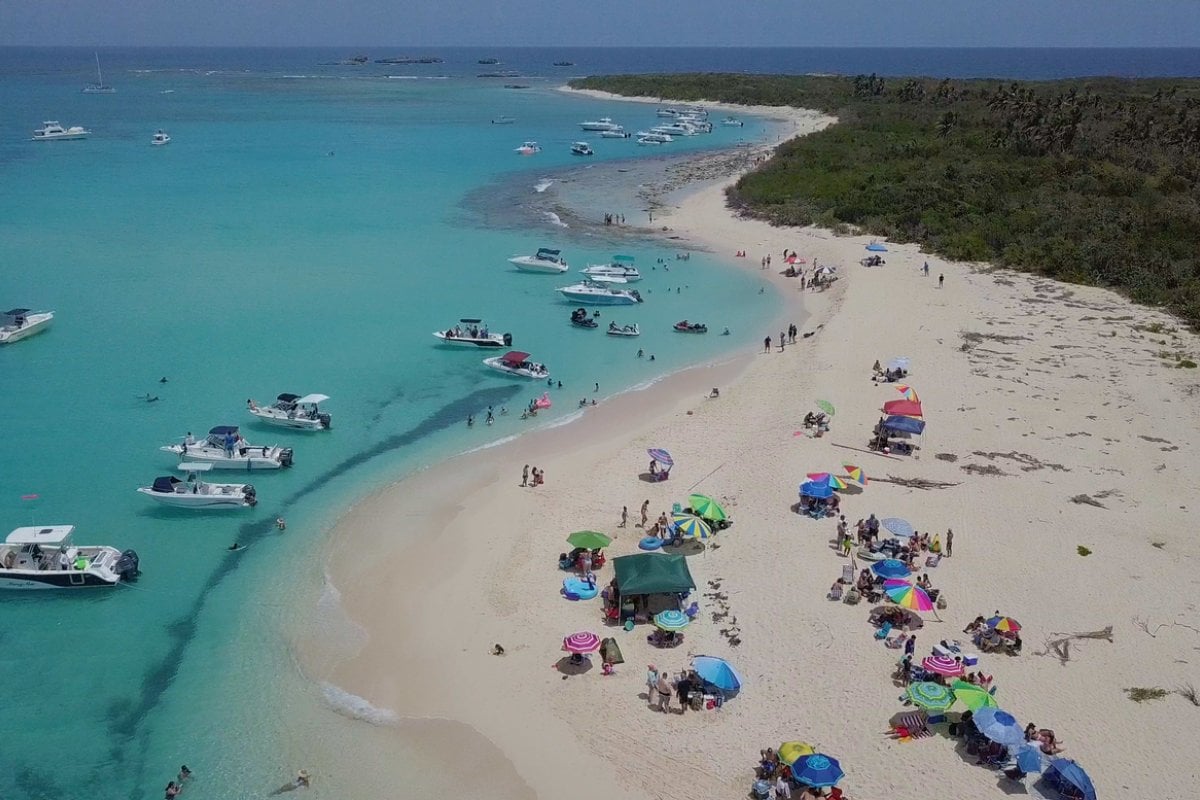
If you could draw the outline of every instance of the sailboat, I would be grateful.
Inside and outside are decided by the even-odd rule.
[[[88,84],[82,89],[83,93],[100,94],[112,94],[116,92],[115,88],[104,83],[98,56],[96,52],[97,82]]]

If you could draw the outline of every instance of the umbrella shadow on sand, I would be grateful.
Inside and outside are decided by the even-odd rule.
[[[859,495],[863,493],[863,487],[847,480],[845,488],[839,489],[839,493],[845,495]]]
[[[646,471],[638,474],[638,478],[643,482],[650,483],[657,483],[662,481],[663,479]]]
[[[564,677],[571,676],[581,675],[591,670],[593,666],[591,660],[586,657],[573,658],[572,656],[564,656],[556,662],[555,667]]]

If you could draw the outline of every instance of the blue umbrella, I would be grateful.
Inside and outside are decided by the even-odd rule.
[[[911,538],[915,532],[913,527],[910,523],[903,519],[897,518],[888,518],[881,521],[881,525],[895,536],[905,538]]]
[[[742,682],[741,677],[729,663],[720,658],[700,655],[693,658],[693,669],[702,680],[729,694],[735,693],[741,688]]]
[[[1025,744],[1018,749],[1016,756],[1016,761],[1018,769],[1022,772],[1027,774],[1042,771],[1042,757],[1038,747],[1031,744]]]
[[[916,418],[904,416],[888,416],[882,426],[891,430],[907,432],[914,434],[920,434],[924,431],[925,421]]]
[[[1023,730],[1015,718],[1009,713],[994,707],[985,707],[974,713],[972,720],[979,732],[992,741],[1005,746],[1012,747],[1023,744],[1025,740]]]
[[[884,244],[876,242],[872,242],[866,246],[866,250],[874,252],[887,252],[888,250]]]
[[[800,485],[799,490],[801,496],[822,499],[831,497],[833,493],[833,488],[827,483],[815,481],[808,481]]]
[[[836,760],[819,752],[800,758],[792,767],[794,777],[798,782],[817,788],[834,786],[845,774]]]
[[[674,465],[672,456],[668,451],[658,448],[652,448],[646,451],[648,455],[659,463],[669,467]]]
[[[901,579],[910,576],[911,572],[903,562],[897,559],[886,559],[873,563],[870,568],[875,575],[886,579]]]
[[[1059,791],[1065,794],[1070,791],[1072,797],[1080,797],[1084,800],[1096,800],[1097,795],[1091,780],[1085,771],[1073,760],[1061,758],[1056,758],[1051,761],[1044,777],[1046,782]]]

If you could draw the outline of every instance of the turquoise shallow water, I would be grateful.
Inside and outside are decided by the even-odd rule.
[[[646,270],[644,306],[603,315],[642,323],[642,339],[626,341],[568,327],[569,306],[552,290],[567,280],[514,272],[503,259],[542,245],[562,245],[576,266],[629,250],[645,268],[674,251],[642,241],[614,242],[515,217],[510,225],[485,224],[469,193],[497,181],[534,184],[542,174],[573,164],[568,148],[582,119],[610,115],[639,128],[653,123],[650,110],[567,97],[540,87],[519,93],[473,77],[427,80],[287,78],[314,72],[310,62],[281,63],[278,53],[240,60],[237,70],[158,71],[150,54],[107,68],[116,96],[81,95],[86,70],[31,69],[0,70],[0,305],[56,310],[53,330],[0,351],[0,423],[7,451],[0,465],[0,521],[6,530],[32,521],[75,523],[78,541],[136,548],[145,574],[135,586],[67,595],[8,593],[0,597],[0,679],[10,692],[0,724],[0,798],[149,797],[186,761],[198,773],[205,796],[259,797],[331,739],[369,748],[357,722],[333,713],[321,688],[305,681],[288,650],[287,631],[311,618],[325,625],[318,542],[345,504],[413,468],[530,428],[512,413],[490,428],[463,424],[490,405],[518,408],[545,387],[511,381],[482,367],[479,353],[438,348],[430,334],[461,316],[483,316],[551,367],[563,384],[551,420],[573,412],[578,397],[610,394],[756,339],[780,305],[754,275],[731,270],[700,254],[667,272]],[[295,468],[252,476],[262,502],[254,511],[198,515],[152,508],[133,489],[168,471],[173,460],[156,447],[192,431],[230,422],[241,424],[249,441],[295,446]],[[243,410],[246,397],[266,400],[280,391],[327,392],[335,430],[311,436],[259,427]],[[31,143],[27,136],[44,118],[88,126],[95,134],[86,142]],[[673,335],[668,326],[683,316],[734,329],[730,338]],[[632,143],[595,140],[596,164],[643,155]],[[746,131],[720,128],[714,135],[680,142],[677,149],[728,146]],[[525,138],[541,140],[546,152],[525,160],[511,152]],[[175,141],[152,149],[150,135],[163,126]],[[515,126],[493,126],[487,121],[502,112],[519,118]],[[401,748],[397,770],[420,757]],[[224,550],[235,539],[250,544],[242,554]],[[639,347],[658,356],[654,363],[633,357]],[[277,515],[290,522],[283,536],[271,524]]]

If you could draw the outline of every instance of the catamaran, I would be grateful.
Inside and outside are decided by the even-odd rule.
[[[86,84],[83,89],[83,93],[96,94],[113,94],[116,92],[115,88],[109,85],[105,84],[103,79],[98,56],[98,53],[95,53],[97,72],[97,82]]]
[[[179,464],[179,469],[187,474],[183,480],[172,476],[158,476],[149,487],[138,487],[137,492],[152,499],[161,504],[175,507],[196,509],[253,507],[257,501],[255,488],[249,484],[225,484],[209,483],[202,480],[200,476],[214,468],[211,463],[186,463]]]
[[[569,267],[560,250],[545,248],[539,248],[534,256],[515,256],[507,260],[521,271],[541,273],[562,273],[568,271]]]
[[[30,309],[16,308],[0,314],[0,344],[14,343],[48,328],[54,317],[54,313],[50,311],[31,313]]]
[[[21,527],[12,530],[0,548],[0,589],[48,589],[114,586],[121,581],[134,581],[139,572],[139,560],[136,552],[128,549],[123,552],[109,546],[77,546],[72,541],[74,525],[50,525]]]

